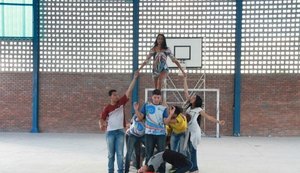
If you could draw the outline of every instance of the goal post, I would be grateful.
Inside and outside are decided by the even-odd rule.
[[[216,114],[216,119],[219,120],[219,115],[220,97],[220,93],[219,89],[207,88],[208,89],[204,88],[206,89],[189,89],[187,90],[193,93],[200,92],[206,93],[210,93],[211,92],[216,94]],[[178,95],[178,92],[182,92],[185,90],[182,88],[165,88],[160,90],[165,93],[166,96],[166,92],[176,92]],[[153,88],[145,88],[145,101],[146,103],[149,99],[149,91],[153,91],[155,89]],[[168,103],[179,104],[184,105],[182,104],[186,101],[181,98],[185,98],[183,97],[178,97],[182,99],[178,100],[176,101],[178,102],[171,102],[167,100],[165,101]],[[218,123],[216,123],[216,133],[215,135],[218,139],[220,136],[219,131],[220,127]],[[167,97],[164,97],[164,99],[167,99]],[[204,104],[206,100],[203,100]]]

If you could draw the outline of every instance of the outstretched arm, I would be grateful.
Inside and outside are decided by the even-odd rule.
[[[127,97],[128,98],[131,92],[132,91],[135,84],[136,80],[137,79],[139,74],[138,71],[136,71],[132,80],[126,92],[125,93],[125,94]]]
[[[188,87],[187,80],[187,76],[184,76],[184,93],[187,101],[188,100],[190,99],[190,96],[188,92]]]
[[[186,76],[186,74],[178,60],[174,58],[172,61],[172,62],[176,64],[178,68],[182,71],[183,76]]]
[[[200,115],[204,116],[204,117],[210,121],[214,122],[215,123],[219,123],[220,125],[224,125],[225,123],[225,121],[223,120],[220,121],[215,118],[212,116],[208,114],[204,111],[202,110],[200,113]]]
[[[151,57],[151,54],[147,55],[147,56],[146,60],[142,63],[140,67],[137,71],[139,72],[149,61]]]

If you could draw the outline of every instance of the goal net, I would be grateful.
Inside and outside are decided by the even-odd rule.
[[[203,107],[202,107],[205,111],[207,113],[212,116],[215,116],[216,119],[219,120],[219,104],[220,98],[219,89],[190,89],[188,90],[190,95],[198,95],[202,98],[203,102]],[[182,88],[166,88],[161,90],[162,92],[162,96],[163,98],[169,106],[171,105],[184,106],[186,103],[184,93],[184,89]],[[200,125],[203,132],[208,136],[214,136],[218,138],[220,137],[219,132],[219,124],[217,123],[213,123],[209,121],[205,121],[205,119],[201,117],[201,121]],[[151,92],[155,89],[153,88],[145,88],[145,102],[150,102],[151,100]]]

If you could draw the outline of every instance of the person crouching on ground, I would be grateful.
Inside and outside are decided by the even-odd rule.
[[[161,152],[158,153],[151,157],[147,165],[142,166],[138,171],[138,173],[153,173],[157,172],[158,168],[165,162],[166,162],[172,165],[175,169],[175,173],[184,173],[188,171],[192,166],[192,164],[190,160],[184,155],[178,152],[166,149],[165,151]]]

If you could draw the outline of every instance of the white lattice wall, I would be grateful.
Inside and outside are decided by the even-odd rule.
[[[40,70],[44,72],[106,73],[132,73],[133,4],[123,0],[108,0],[104,1],[94,0],[41,0],[41,29]],[[140,0],[139,19],[139,65],[143,62],[152,46],[158,33],[163,33],[168,37],[203,37],[203,69],[189,69],[188,73],[225,73],[230,74],[234,73],[235,45],[235,0],[220,0],[216,1],[204,0]],[[300,0],[244,0],[243,5],[242,40],[242,73],[300,73],[300,37]],[[30,40],[0,40],[0,72],[18,71],[32,71],[32,44]],[[149,64],[144,68],[144,72],[152,72]]]

